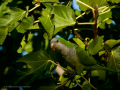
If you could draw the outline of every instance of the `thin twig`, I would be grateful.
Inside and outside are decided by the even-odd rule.
[[[75,0],[80,3],[93,10],[94,12],[94,8],[78,0]]]
[[[83,14],[84,16],[86,12],[83,13],[77,17],[75,18],[77,19],[83,16]]]
[[[101,12],[101,13],[105,11],[105,10],[109,8],[110,7],[108,7],[104,8]]]
[[[106,13],[112,10],[110,9],[104,12],[99,13],[99,15],[105,14]]]
[[[41,21],[37,20],[35,21],[33,22],[36,23],[40,22]]]
[[[81,77],[91,85],[91,87],[95,89],[96,90],[98,89],[94,87],[85,77],[81,75]]]
[[[28,11],[29,12],[33,11],[35,9],[40,6],[38,3],[37,5]]]
[[[70,2],[71,1],[69,1],[66,6],[69,6]]]
[[[47,62],[50,62],[58,66],[66,71],[67,71],[67,69],[63,67],[58,64],[57,65],[54,61],[50,60]]]
[[[79,25],[94,25],[96,23],[90,22],[86,22],[82,23],[76,23]]]
[[[97,36],[97,20],[99,15],[98,10],[98,6],[96,6],[96,8],[94,12],[95,16],[94,21],[95,25],[94,23],[94,40]]]
[[[98,10],[103,9],[101,8],[106,8],[108,6],[101,6],[103,7],[99,7]]]
[[[82,88],[83,88],[82,85],[80,85],[78,81],[77,82],[76,78],[74,78],[76,82],[78,85],[79,86]]]

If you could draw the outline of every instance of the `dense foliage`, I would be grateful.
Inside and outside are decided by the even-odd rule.
[[[50,40],[57,35],[59,35],[65,39],[77,44],[84,49],[88,53],[93,56],[98,63],[99,64],[110,69],[120,72],[120,21],[119,23],[120,18],[119,14],[120,14],[119,10],[120,6],[120,0],[76,0],[80,10],[74,10],[72,6],[72,0],[2,0],[0,3],[0,46],[1,50],[0,51],[0,72],[1,90],[7,90],[15,88],[15,89],[19,88],[21,90],[25,89],[34,90],[47,90],[45,89],[54,90],[73,90],[71,89],[80,90],[91,90],[95,89],[102,90],[114,90],[119,88],[120,81],[120,77],[119,73],[108,72],[101,70],[85,71],[80,75],[76,75],[73,79],[70,74],[65,75],[67,74],[63,73],[60,77],[55,71],[56,67],[59,66],[57,62],[58,62],[64,70],[71,69],[66,63],[58,52],[50,50]],[[28,54],[24,56],[22,55],[25,50]],[[72,34],[74,37],[72,40],[70,37]]]

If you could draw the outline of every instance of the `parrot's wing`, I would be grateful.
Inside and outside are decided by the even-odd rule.
[[[75,50],[76,50],[76,54],[78,58],[79,62],[85,66],[89,66],[96,65],[97,64],[93,57],[91,56],[84,50],[80,47],[76,47]]]

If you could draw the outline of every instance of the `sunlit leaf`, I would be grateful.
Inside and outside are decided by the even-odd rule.
[[[81,48],[85,49],[85,44],[78,38],[73,38],[73,39]]]
[[[80,9],[84,11],[88,10],[86,9],[91,9],[89,8],[84,5],[78,2],[81,1],[86,4],[94,8],[95,8],[97,4],[99,7],[105,5],[107,5],[107,0],[80,0],[76,3],[78,4]]]
[[[103,23],[101,23],[99,27],[102,29],[105,29],[105,24],[108,23],[106,24],[111,24],[112,22],[112,20],[108,19],[107,21],[103,22],[102,21],[106,19],[107,18],[112,18],[112,12],[110,11],[104,14],[100,15],[99,16],[97,21],[98,25],[101,21]]]
[[[5,27],[0,27],[0,45],[2,45],[3,44],[8,32],[8,27],[4,26]]]
[[[105,44],[109,45],[110,49],[111,48],[116,45],[119,44],[120,44],[120,40],[110,39],[106,41]]]
[[[103,47],[102,46],[103,36],[99,37],[101,36],[99,36],[92,41],[90,43],[88,47],[88,53],[92,55],[96,55],[94,54],[98,53],[98,51],[100,51]]]
[[[0,6],[0,17],[4,15],[3,11],[8,8],[7,5],[9,3],[13,1],[11,0],[4,0],[4,1]]]
[[[25,31],[27,30],[31,27],[34,22],[34,20],[32,16],[30,17],[25,18],[27,19],[23,19],[23,20],[17,28],[16,28],[18,32],[23,33],[27,32]]]
[[[54,6],[55,22],[55,29],[54,34],[55,34],[61,30],[62,29],[68,26],[72,26],[75,25],[76,21],[74,12],[73,11],[70,7],[62,6]]]
[[[49,37],[49,39],[51,39],[53,34],[54,26],[54,15],[52,14],[48,14],[50,13],[46,10],[43,12],[46,13],[46,14],[40,17],[39,18],[40,21],[47,32]]]
[[[0,16],[0,26],[5,26],[14,24],[15,22],[23,18],[26,12],[27,11],[21,10],[23,9],[12,7],[14,8],[9,8],[6,10],[4,12],[5,16],[4,14],[1,18]],[[7,15],[6,16],[6,14],[7,14]]]

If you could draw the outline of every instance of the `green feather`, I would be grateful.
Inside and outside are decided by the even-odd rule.
[[[69,48],[71,48],[77,46],[77,45],[68,41],[67,41],[64,39],[60,37],[56,37],[60,42]]]

